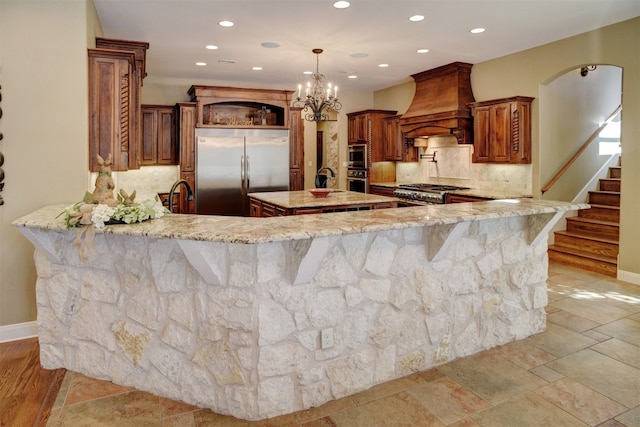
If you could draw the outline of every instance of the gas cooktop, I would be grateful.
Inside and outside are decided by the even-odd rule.
[[[400,188],[417,191],[438,192],[460,190],[465,190],[470,188],[468,187],[462,187],[446,185],[434,184],[420,183],[415,184],[403,184],[399,185]]]
[[[445,203],[445,196],[447,191],[461,190],[470,189],[467,187],[463,187],[435,184],[431,184],[420,183],[416,184],[401,184],[394,192],[394,196],[403,199],[422,204],[441,204]]]

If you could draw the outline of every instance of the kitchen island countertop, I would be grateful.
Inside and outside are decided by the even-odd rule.
[[[249,197],[278,206],[289,209],[307,207],[317,207],[341,205],[367,204],[371,204],[391,202],[399,202],[397,198],[372,194],[342,190],[334,190],[326,197],[315,197],[307,190],[299,191],[281,191],[269,192],[249,193]]]
[[[448,191],[447,193],[456,195],[467,196],[490,199],[492,200],[505,199],[532,198],[531,191],[528,191],[517,189],[499,190],[495,189],[486,189],[470,188],[465,190],[456,190]],[[389,187],[393,188],[410,183],[396,182],[380,182],[371,184],[372,186]],[[454,185],[460,185],[459,183]]]

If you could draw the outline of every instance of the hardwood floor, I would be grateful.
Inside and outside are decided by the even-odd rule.
[[[23,340],[4,343],[0,343],[0,427],[16,427],[45,426],[65,374],[66,369],[49,370],[41,368],[39,360],[39,345],[36,337]]]

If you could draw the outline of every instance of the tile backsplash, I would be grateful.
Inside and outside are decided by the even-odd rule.
[[[168,193],[172,186],[179,176],[179,166],[143,166],[138,170],[133,170],[122,172],[113,172],[112,175],[116,188],[116,193],[123,189],[129,194],[136,190],[136,201],[140,201],[152,198],[158,193]],[[91,172],[88,178],[88,191],[93,192],[97,173]]]
[[[436,151],[436,163],[426,159],[422,159],[417,163],[396,163],[396,181],[402,183],[415,183],[420,182],[462,186],[484,190],[507,190],[516,188],[520,191],[532,192],[532,170],[530,164],[519,165],[505,164],[491,164],[471,163],[473,145],[459,145],[447,137],[439,138],[429,138],[429,147],[420,150],[420,154],[426,154],[430,156]]]

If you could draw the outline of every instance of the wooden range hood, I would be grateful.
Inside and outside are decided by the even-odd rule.
[[[475,102],[471,87],[470,76],[472,64],[459,62],[455,62],[450,64],[412,75],[416,85],[415,95],[410,106],[400,119],[400,127],[405,138],[412,139],[418,137],[423,137],[447,135],[454,135],[460,144],[465,143],[473,143],[473,119],[468,104]]]

